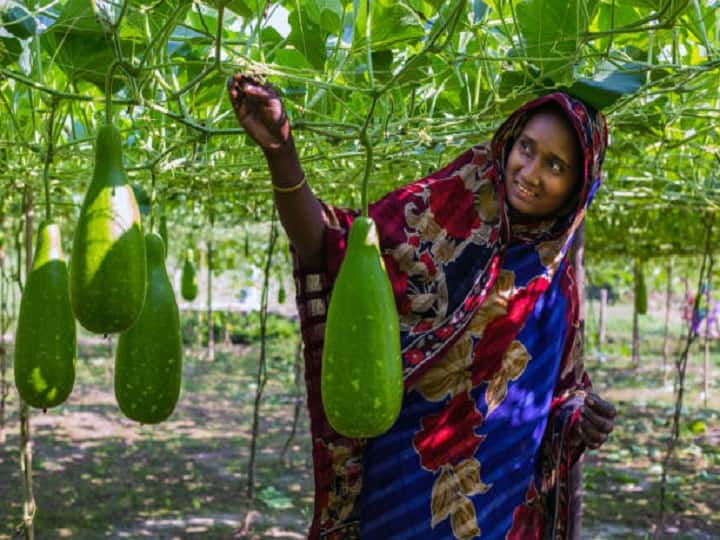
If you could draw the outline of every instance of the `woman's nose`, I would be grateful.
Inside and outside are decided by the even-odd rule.
[[[539,160],[535,158],[528,161],[523,168],[522,171],[523,180],[530,185],[537,185],[540,180],[540,173]]]

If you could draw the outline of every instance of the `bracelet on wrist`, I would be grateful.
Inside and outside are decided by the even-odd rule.
[[[274,191],[281,193],[289,193],[297,191],[303,187],[306,183],[306,178],[304,174],[301,179],[298,183],[288,187],[279,186],[272,182],[272,187]]]

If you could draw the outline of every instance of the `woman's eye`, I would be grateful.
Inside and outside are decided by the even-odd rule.
[[[528,142],[523,140],[520,140],[520,146],[523,153],[528,154],[530,153],[530,146]]]
[[[554,160],[554,159],[549,161],[549,165],[552,171],[557,174],[562,173],[563,167],[562,169],[562,165],[558,160]]]

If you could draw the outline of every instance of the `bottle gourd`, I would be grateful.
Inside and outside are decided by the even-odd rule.
[[[636,263],[635,300],[635,309],[639,315],[643,315],[647,313],[648,304],[647,299],[647,292],[642,263]]]
[[[44,224],[39,228],[33,264],[22,294],[16,332],[14,363],[15,383],[21,398],[31,406],[44,409],[53,407],[65,401],[70,394],[74,384],[77,354],[75,321],[73,317],[68,290],[68,270],[62,252],[60,228],[57,224]]]
[[[93,178],[85,197],[75,233],[70,268],[70,290],[73,312],[81,325],[92,332],[107,334],[126,330],[137,320],[143,305],[146,286],[146,256],[139,209],[132,188],[128,183],[122,160],[120,131],[111,125],[104,125],[99,130],[96,141],[96,158]]]
[[[386,273],[379,247],[376,227],[371,218],[362,216],[355,219],[351,227],[347,250],[332,291],[328,310],[321,370],[321,393],[324,409],[331,426],[341,435],[356,438],[364,438],[380,435],[392,426],[399,413],[403,395],[403,387],[398,318],[392,287]]]
[[[192,301],[198,296],[198,286],[196,272],[195,268],[192,262],[193,255],[191,250],[187,250],[181,277],[181,296],[187,301]]]
[[[179,398],[181,382],[182,362],[182,345],[178,309],[173,290],[165,268],[164,247],[160,235],[151,233],[146,235],[148,278],[147,296],[140,318],[130,329],[120,334],[116,348],[114,389],[117,402],[122,412],[130,419],[147,424],[160,423],[171,415]]]

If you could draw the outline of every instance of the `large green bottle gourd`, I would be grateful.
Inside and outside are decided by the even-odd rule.
[[[648,305],[647,300],[647,291],[644,276],[643,266],[641,263],[637,263],[635,290],[635,307],[638,314],[642,315],[646,314]]]
[[[342,435],[355,438],[364,438],[380,435],[391,427],[399,414],[403,395],[403,386],[398,317],[392,289],[380,252],[376,228],[371,218],[358,216],[351,226],[347,250],[332,291],[328,310],[321,370],[321,393],[324,409],[331,426]]]
[[[160,235],[152,233],[146,235],[148,278],[147,296],[140,318],[130,329],[120,334],[116,348],[114,385],[116,400],[121,410],[128,418],[143,423],[152,424],[161,422],[170,416],[174,409],[180,395],[182,363],[182,346],[178,308],[173,290],[165,268],[164,247]]]
[[[192,262],[193,255],[192,254],[192,250],[188,250],[185,259],[181,276],[181,294],[183,298],[188,301],[192,301],[198,296],[198,286],[196,272],[195,268]]]
[[[68,287],[68,270],[62,252],[60,228],[57,224],[44,224],[39,229],[33,263],[22,295],[15,339],[14,372],[15,381],[20,397],[31,406],[44,409],[53,407],[64,402],[70,394],[74,384],[77,352],[75,322],[71,308]]]
[[[96,141],[96,159],[93,177],[82,206],[74,238],[70,269],[70,287],[72,306],[76,318],[87,329],[93,332],[105,334],[127,330],[137,319],[143,306],[146,286],[146,256],[139,209],[132,188],[128,183],[122,160],[120,131],[111,125],[104,125],[99,130]]]

